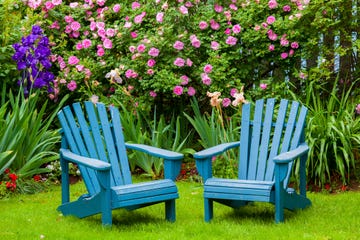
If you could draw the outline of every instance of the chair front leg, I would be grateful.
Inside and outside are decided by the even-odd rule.
[[[176,210],[175,199],[167,201],[165,203],[165,214],[166,220],[170,221],[171,222],[175,222],[176,218]]]
[[[102,220],[102,224],[106,226],[111,226],[112,224],[112,211],[111,202],[110,181],[110,173],[109,169],[104,171],[99,171],[98,173],[101,190],[100,194],[101,196],[101,203]]]
[[[208,198],[204,198],[204,205],[205,217],[205,221],[208,222],[213,218],[213,200]]]

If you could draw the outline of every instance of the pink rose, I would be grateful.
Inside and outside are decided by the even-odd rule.
[[[153,67],[156,63],[157,62],[153,59],[149,59],[147,63],[147,64],[149,67]]]
[[[234,25],[232,29],[233,33],[237,34],[241,32],[241,26],[239,24],[235,24],[237,25]]]
[[[157,96],[156,92],[152,91],[151,92],[150,90],[149,95],[154,98]]]
[[[188,14],[188,8],[184,6],[180,6],[179,9],[180,13],[182,13],[184,15]]]
[[[226,44],[234,46],[232,45],[236,45],[237,41],[237,38],[230,36],[226,39]]]
[[[261,89],[265,90],[267,88],[267,84],[263,83],[261,83],[260,86]]]
[[[299,46],[298,42],[292,42],[291,44],[291,48],[296,49],[299,47]]]
[[[139,46],[138,44],[137,50],[139,53],[143,53],[145,51],[146,47],[144,44],[140,44]]]
[[[151,47],[148,53],[149,55],[153,57],[157,57],[158,56],[160,51],[156,48],[152,47],[152,49]]]
[[[182,50],[184,47],[184,43],[180,41],[176,41],[173,46],[174,48],[178,50]]]
[[[185,60],[181,58],[176,58],[174,62],[174,66],[175,65],[179,67],[183,67],[185,64]]]
[[[115,4],[113,7],[113,11],[116,13],[118,13],[119,12],[121,8],[120,4]]]
[[[273,44],[269,45],[269,49],[268,47],[269,51],[274,51],[275,50],[275,46]]]
[[[187,92],[189,96],[194,96],[196,92],[196,90],[192,87],[188,87],[188,91]]]
[[[82,42],[82,44],[84,48],[88,48],[91,47],[92,43],[90,39],[84,39]]]
[[[199,24],[199,28],[202,30],[206,29],[208,26],[207,22],[203,21],[202,20]]]
[[[222,102],[223,107],[225,107],[225,108],[229,106],[230,106],[231,102],[232,101],[228,98],[224,98]]]
[[[181,85],[187,85],[189,81],[189,78],[185,75],[183,75],[179,78],[182,80]]]
[[[203,70],[204,70],[205,73],[211,73],[213,68],[212,69],[212,65],[208,64],[206,65],[205,65]]]
[[[272,16],[267,17],[267,21],[265,21],[269,24],[271,24],[275,22],[276,20],[276,18],[275,17],[271,15]]]
[[[98,48],[97,53],[98,56],[100,57],[104,55],[105,53],[104,49],[102,48]]]
[[[187,58],[186,63],[187,66],[191,67],[193,63],[189,58]]]
[[[76,31],[78,31],[81,27],[80,23],[76,21],[72,21],[74,22],[71,22],[70,26],[71,30]]]
[[[173,90],[174,94],[180,96],[183,92],[183,87],[181,86],[175,86]]]
[[[281,57],[282,59],[286,59],[288,57],[288,53],[284,52],[282,54],[281,52]]]
[[[270,0],[268,3],[268,7],[271,9],[273,9],[277,7],[278,5],[277,1],[275,0]]]
[[[164,22],[163,21],[164,13],[162,12],[158,12],[160,13],[157,13],[156,17],[156,21],[160,23]]]
[[[111,40],[106,38],[106,40],[105,38],[103,42],[104,48],[109,49],[113,48],[112,47],[112,41]]]
[[[68,60],[68,64],[73,65],[74,65],[78,64],[80,60],[75,56],[70,56]]]
[[[67,85],[67,87],[70,91],[74,91],[77,87],[77,85],[75,81],[74,80],[70,81]]]
[[[212,41],[211,44],[211,48],[214,50],[218,50],[219,48],[219,43],[215,41]]]

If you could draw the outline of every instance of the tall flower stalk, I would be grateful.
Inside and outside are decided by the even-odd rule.
[[[50,49],[49,40],[43,33],[43,31],[39,25],[33,25],[31,32],[28,36],[22,38],[20,43],[12,44],[15,52],[11,59],[17,62],[17,69],[22,72],[21,78],[18,83],[23,86],[24,93],[27,97],[32,88],[36,88],[40,89],[46,87],[49,93],[53,91],[51,83],[53,82],[54,76],[50,69],[52,65],[50,61],[51,50]]]

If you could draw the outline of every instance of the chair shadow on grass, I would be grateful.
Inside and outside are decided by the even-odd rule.
[[[155,216],[151,213],[147,213],[141,210],[129,211],[122,209],[117,209],[112,211],[113,215],[113,227],[121,227],[123,230],[128,227],[132,229],[133,230],[138,227],[144,224],[145,225],[150,224],[148,223],[156,224],[160,223],[167,222],[162,216],[163,215]],[[83,221],[95,226],[98,226],[99,221],[101,221],[101,214],[98,214],[91,216],[79,220],[78,218],[74,217],[69,217],[73,220],[70,221]]]
[[[252,203],[247,206],[244,206],[237,209],[235,209],[224,214],[223,217],[230,221],[238,222],[240,223],[246,221],[250,221],[256,223],[270,224],[274,224],[274,218],[275,210],[274,206],[268,203],[263,203],[255,202],[257,203]],[[293,217],[296,217],[296,213],[285,209],[284,213],[289,222],[289,220],[293,219]],[[306,209],[305,209],[301,211],[306,211]]]

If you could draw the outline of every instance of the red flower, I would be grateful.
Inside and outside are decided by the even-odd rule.
[[[6,188],[12,191],[14,191],[16,188],[16,183],[12,182],[7,182],[6,184]]]
[[[10,169],[8,168],[3,172],[6,174],[8,174],[10,171]]]
[[[41,180],[41,176],[40,175],[37,175],[33,176],[34,181],[38,182],[39,181]]]
[[[18,177],[16,174],[13,173],[8,175],[9,177],[12,181],[13,182],[15,182]]]
[[[331,187],[329,183],[326,183],[324,187],[325,187],[326,190],[330,190],[330,186]]]

